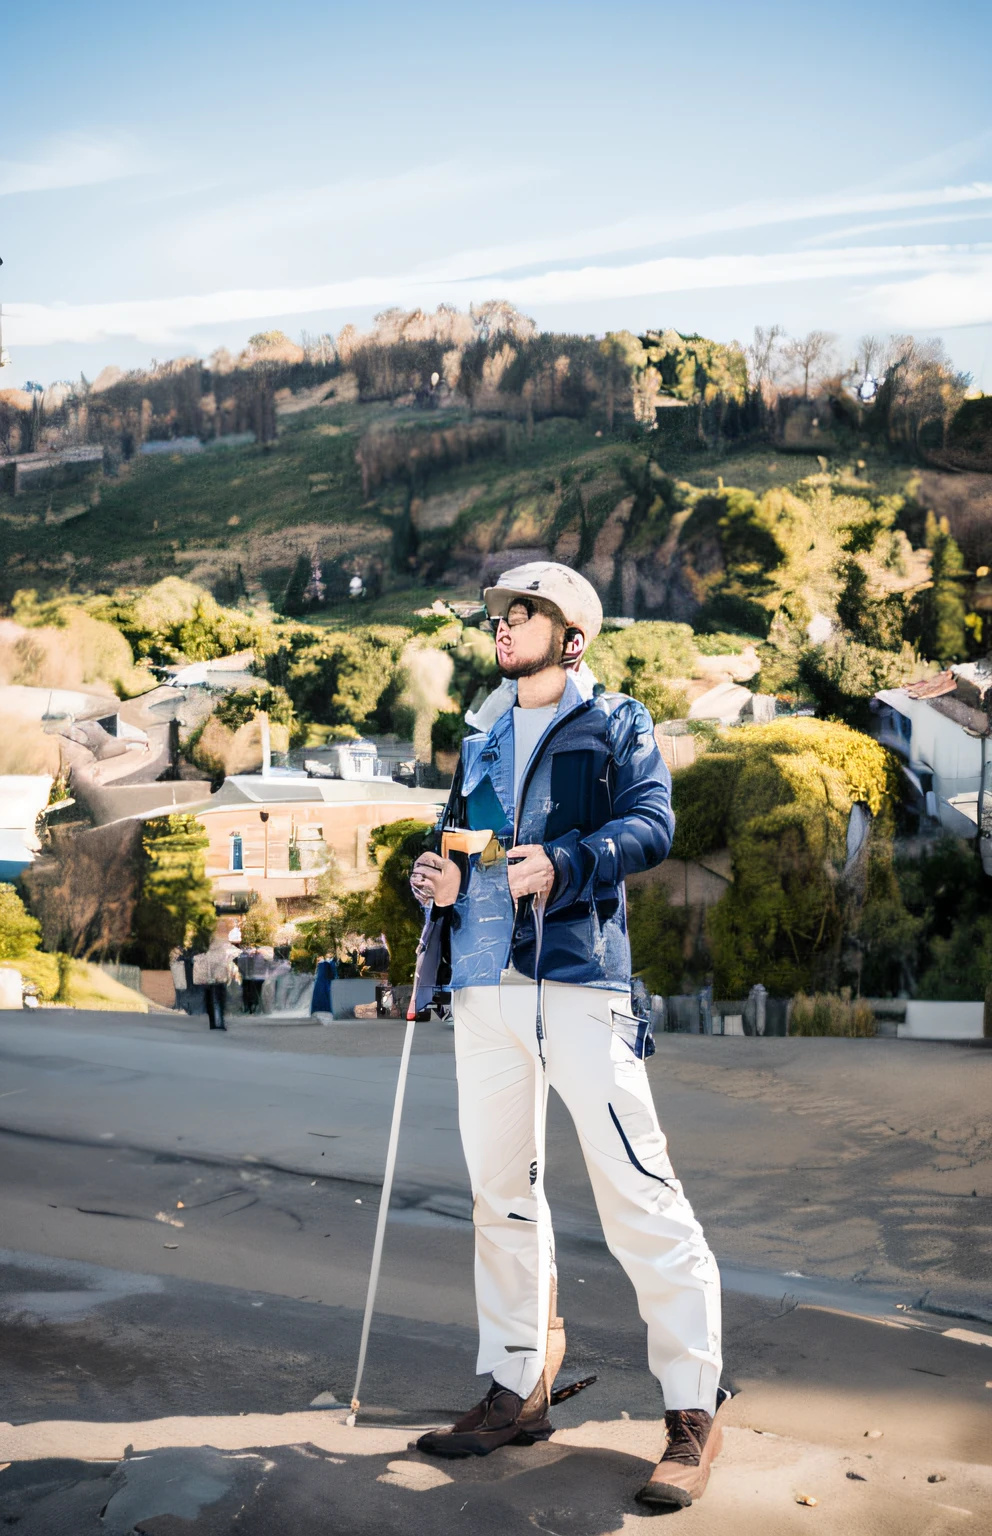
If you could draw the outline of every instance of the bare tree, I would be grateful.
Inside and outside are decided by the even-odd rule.
[[[869,334],[861,337],[859,341],[855,365],[856,372],[863,378],[874,374],[874,370],[880,365],[885,349],[885,345],[879,337]]]
[[[772,380],[774,368],[774,359],[780,345],[780,337],[784,334],[780,326],[773,325],[767,329],[756,325],[752,342],[741,348],[747,362],[749,388],[754,393],[761,393],[764,385]]]
[[[833,333],[813,329],[804,337],[791,340],[784,347],[784,354],[788,361],[801,370],[803,378],[803,398],[808,400],[810,376],[829,358],[836,338]]]
[[[534,321],[521,313],[507,300],[492,299],[470,307],[470,314],[480,339],[486,341],[502,335],[517,341],[530,340],[538,331]]]
[[[73,827],[53,829],[48,852],[24,873],[33,913],[41,920],[45,946],[85,959],[118,954],[131,937],[140,884],[141,822],[129,821],[92,829]]]

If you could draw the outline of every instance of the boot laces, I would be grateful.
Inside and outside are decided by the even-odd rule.
[[[712,1422],[709,1414],[702,1410],[673,1410],[665,1413],[668,1441],[663,1460],[693,1466],[699,1464]]]
[[[490,1416],[495,1410],[498,1417],[504,1418],[506,1422],[512,1422],[519,1415],[522,1403],[518,1395],[494,1381],[491,1386],[485,1400],[485,1413],[479,1429],[490,1427]],[[499,1402],[502,1398],[509,1399],[509,1402]],[[511,1409],[507,1418],[507,1408]],[[496,1427],[504,1427],[501,1423]]]

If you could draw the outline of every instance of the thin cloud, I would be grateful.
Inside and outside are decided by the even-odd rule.
[[[944,207],[992,201],[992,182],[978,181],[967,184],[909,191],[825,194],[811,198],[769,200],[738,205],[712,212],[637,216],[603,226],[456,253],[437,268],[435,275],[449,278],[466,278],[478,275],[492,276],[526,266],[628,252],[708,235],[738,232],[824,219],[896,212],[917,208]]]
[[[450,161],[412,167],[396,175],[345,179],[312,186],[296,187],[289,185],[236,198],[183,222],[183,237],[196,245],[228,245],[276,228],[282,238],[289,233],[312,232],[394,219],[398,214],[416,214],[485,192],[490,195],[495,187],[517,187],[539,176],[537,167],[478,167]]]
[[[850,226],[808,237],[800,243],[805,247],[823,246],[838,241],[872,233],[929,226],[944,226],[948,224],[992,219],[992,211],[945,213],[901,220],[873,222]]]
[[[946,312],[956,314],[976,302],[981,281],[988,285],[992,246],[904,245],[817,251],[660,258],[645,262],[554,270],[500,283],[497,291],[489,278],[427,280],[419,273],[365,278],[316,286],[233,290],[171,298],[60,306],[10,305],[7,316],[11,346],[95,341],[122,335],[149,342],[174,342],[201,327],[331,311],[351,311],[394,304],[433,306],[445,300],[463,306],[494,294],[526,307],[712,289],[727,289],[817,281],[891,278],[903,274],[917,278],[920,301],[939,312],[941,287],[947,293]],[[895,289],[884,285],[875,290],[883,308]],[[910,285],[898,285],[911,308]]]
[[[74,136],[52,141],[42,158],[30,161],[0,160],[0,196],[56,190],[108,182],[133,175],[146,168],[133,147],[122,143]]]
[[[881,321],[895,329],[946,329],[992,323],[992,253],[977,257],[970,269],[939,269],[905,282],[879,285],[868,296],[869,302]]]

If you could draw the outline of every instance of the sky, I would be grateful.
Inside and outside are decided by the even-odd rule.
[[[167,5],[49,0],[41,36],[31,7],[7,7],[0,35],[0,298],[10,366],[0,371],[0,387],[60,379],[243,344],[252,332],[279,326],[290,335],[369,325],[378,310],[508,298],[546,329],[587,333],[668,328],[747,341],[756,325],[835,332],[843,358],[863,333],[941,336],[954,363],[992,393],[992,5],[959,1],[834,0],[828,8],[781,3],[539,0],[309,2],[173,0]]]

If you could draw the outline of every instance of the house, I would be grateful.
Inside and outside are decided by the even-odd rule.
[[[373,827],[409,817],[433,824],[443,808],[445,792],[407,787],[385,778],[323,779],[286,771],[269,779],[260,774],[232,775],[208,801],[187,808],[206,828],[210,841],[206,854],[207,874],[212,878],[218,902],[228,905],[244,901],[250,890],[282,904],[287,911],[298,910],[302,898],[315,896],[319,876],[333,864],[339,883],[349,889],[369,888],[375,881],[377,870],[369,865],[366,847]]]
[[[905,776],[915,798],[922,824],[938,825],[949,834],[968,839],[979,838],[983,869],[992,876],[992,752],[989,748],[992,713],[992,670],[987,663],[966,663],[902,688],[879,690],[872,702],[875,737],[900,758]]]
[[[383,777],[354,780],[315,778],[290,770],[273,770],[270,776],[255,773],[229,776],[215,794],[177,803],[174,792],[192,786],[167,784],[143,787],[160,791],[154,804],[145,804],[136,814],[141,821],[176,813],[192,814],[203,824],[210,841],[204,858],[219,907],[234,911],[247,907],[251,893],[277,902],[288,915],[304,910],[316,894],[318,878],[332,866],[339,886],[352,890],[372,887],[378,874],[374,865],[370,866],[366,849],[372,828],[409,817],[433,825],[444,807],[445,791],[412,788]]]

